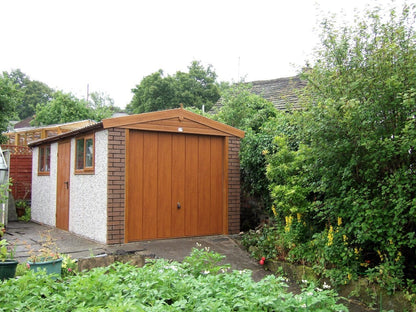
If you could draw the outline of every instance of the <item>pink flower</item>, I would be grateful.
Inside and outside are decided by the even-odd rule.
[[[68,268],[68,272],[72,272],[72,269],[70,268]]]
[[[28,263],[26,263],[27,268],[30,269],[30,264]]]

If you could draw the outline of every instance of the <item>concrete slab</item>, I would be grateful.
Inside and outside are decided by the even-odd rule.
[[[208,248],[225,256],[224,263],[230,264],[233,270],[241,270],[248,269],[253,272],[253,279],[257,281],[271,273],[266,271],[239,245],[237,237],[223,235],[156,240],[113,245],[105,245],[56,228],[31,222],[27,223],[23,222],[10,222],[7,227],[7,231],[5,236],[7,240],[14,243],[16,247],[16,257],[20,262],[24,262],[29,256],[29,244],[34,250],[38,250],[41,246],[41,233],[50,230],[51,235],[55,240],[60,252],[65,254],[69,254],[73,258],[77,259],[92,256],[108,254],[139,253],[148,258],[162,258],[170,260],[181,261],[190,254],[193,248],[197,247],[197,243],[203,248]]]

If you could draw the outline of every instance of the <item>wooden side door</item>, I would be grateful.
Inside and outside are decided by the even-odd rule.
[[[56,207],[56,227],[65,230],[69,230],[69,207],[70,185],[70,157],[71,145],[70,141],[65,141],[58,144],[57,171],[57,184]]]

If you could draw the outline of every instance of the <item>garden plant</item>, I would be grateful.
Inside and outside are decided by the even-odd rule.
[[[311,284],[300,293],[295,295],[286,291],[287,286],[282,278],[271,275],[259,282],[253,282],[250,271],[229,271],[227,265],[221,265],[222,256],[212,251],[195,248],[191,254],[181,263],[159,259],[149,261],[144,267],[140,268],[126,264],[117,263],[109,267],[96,268],[88,272],[82,272],[75,275],[63,277],[57,281],[42,272],[35,273],[29,270],[17,279],[11,279],[0,284],[0,311],[348,311],[343,305],[336,303],[337,299],[335,292],[328,289],[320,289]]]
[[[263,157],[263,166],[258,168],[264,173],[271,202],[266,209],[272,221],[261,229],[248,233],[242,241],[248,246],[256,246],[252,250],[259,259],[263,256],[310,265],[318,273],[331,279],[334,284],[345,284],[354,279],[365,277],[392,293],[405,289],[413,293],[416,271],[416,209],[416,156],[416,34],[415,30],[416,8],[413,3],[398,9],[372,9],[356,17],[354,25],[338,24],[330,17],[321,22],[321,45],[316,51],[314,64],[303,70],[302,77],[308,83],[299,95],[303,109],[284,115],[270,118],[255,132],[248,132],[247,140],[260,140],[272,128],[273,138],[262,147],[253,148],[249,154],[242,148],[242,173],[251,160],[249,155],[257,153],[257,158]],[[283,132],[277,125],[273,128],[269,124],[288,125]]]

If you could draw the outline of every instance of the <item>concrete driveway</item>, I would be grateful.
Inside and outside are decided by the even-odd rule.
[[[55,239],[60,252],[71,255],[71,257],[76,259],[106,254],[125,253],[132,253],[136,252],[150,258],[162,258],[172,260],[181,261],[190,254],[192,248],[197,247],[197,242],[203,248],[207,247],[214,251],[218,252],[226,257],[224,262],[230,264],[233,270],[239,270],[248,269],[253,272],[253,279],[257,281],[271,273],[266,271],[239,245],[237,237],[223,235],[156,240],[113,245],[105,245],[56,228],[31,222],[27,223],[23,222],[10,222],[7,227],[6,237],[8,241],[15,243],[16,249],[16,257],[20,262],[25,261],[29,255],[27,245],[31,245],[34,250],[39,249],[42,240],[40,234],[45,231],[51,230],[51,235]]]

